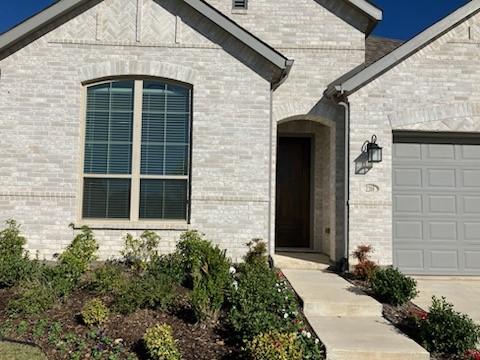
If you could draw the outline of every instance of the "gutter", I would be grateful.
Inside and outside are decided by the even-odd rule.
[[[294,59],[287,59],[286,58],[284,67],[282,68],[282,72],[278,81],[272,83],[272,91],[274,91],[285,82],[289,75],[291,70],[294,63]]]

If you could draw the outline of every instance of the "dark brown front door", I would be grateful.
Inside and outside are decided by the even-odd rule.
[[[310,248],[310,194],[311,174],[310,170],[311,162],[311,139],[304,137],[280,137],[278,143],[276,189],[276,247]]]

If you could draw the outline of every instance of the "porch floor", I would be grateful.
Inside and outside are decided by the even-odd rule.
[[[320,253],[288,252],[276,252],[273,257],[275,266],[281,269],[293,269],[316,270],[326,270],[330,265],[330,260],[328,256],[324,254]]]

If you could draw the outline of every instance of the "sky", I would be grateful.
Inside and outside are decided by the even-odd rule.
[[[464,4],[469,0],[370,0],[384,10],[384,19],[373,32],[377,35],[402,40],[407,40]],[[1,4],[0,19],[0,34],[13,26],[49,5],[54,1],[50,0],[18,0],[12,1],[0,0],[4,4]]]

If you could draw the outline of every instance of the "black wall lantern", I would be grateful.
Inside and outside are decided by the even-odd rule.
[[[367,147],[368,161],[370,163],[377,163],[382,162],[382,147],[378,146],[377,141],[377,136],[373,135],[370,142],[367,143]]]

